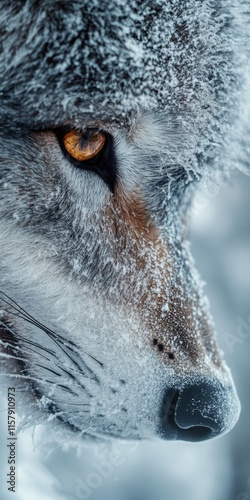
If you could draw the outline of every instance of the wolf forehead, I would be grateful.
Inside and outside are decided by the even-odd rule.
[[[1,95],[1,113],[5,124],[14,127],[21,125],[44,127],[73,118],[79,120],[95,113],[95,119],[107,117],[120,123],[136,108],[151,109],[174,109],[177,113],[184,110],[194,116],[199,107],[199,121],[207,119],[211,115],[222,114],[227,90],[232,81],[232,66],[230,16],[221,1],[149,1],[130,0],[126,3],[115,0],[102,2],[95,0],[91,2],[76,0],[69,2],[63,0],[54,2],[29,0],[10,2],[3,0],[0,7],[2,49],[0,57],[1,77],[0,89]],[[219,82],[221,92],[216,94],[215,86]]]

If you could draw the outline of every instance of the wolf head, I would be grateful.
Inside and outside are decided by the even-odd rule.
[[[199,440],[214,437],[230,430],[238,418],[239,404],[230,373],[217,346],[213,325],[200,280],[194,266],[187,239],[190,206],[194,189],[199,179],[218,171],[224,152],[225,134],[233,114],[237,75],[232,47],[233,29],[231,16],[220,1],[125,2],[40,1],[1,2],[1,91],[0,205],[1,359],[3,371],[23,382],[34,404],[81,434],[100,437],[147,438],[158,436],[168,439]]]

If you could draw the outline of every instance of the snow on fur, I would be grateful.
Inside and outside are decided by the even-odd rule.
[[[190,202],[196,180],[226,169],[235,157],[228,153],[229,143],[240,142],[233,132],[240,115],[245,35],[240,33],[241,11],[228,2],[213,0],[127,1],[24,1],[4,2],[0,5],[0,23],[2,47],[0,58],[1,133],[4,138],[1,147],[1,226],[0,236],[1,258],[0,270],[1,288],[10,298],[6,304],[6,295],[1,295],[2,321],[4,327],[17,341],[10,355],[5,339],[2,360],[19,358],[20,363],[13,367],[9,360],[8,369],[15,377],[30,381],[28,388],[37,389],[35,403],[38,413],[42,409],[65,420],[82,434],[130,437],[151,437],[159,432],[161,403],[166,387],[174,387],[181,391],[186,384],[210,377],[219,405],[217,417],[223,432],[232,428],[238,416],[239,404],[230,374],[217,347],[206,299],[185,238]],[[114,196],[98,175],[72,168],[63,155],[53,130],[63,125],[80,128],[96,126],[112,134],[117,161],[119,188]],[[13,299],[28,312],[15,311]],[[153,352],[158,340],[165,352]],[[208,416],[216,406],[210,403],[206,409]],[[150,221],[145,224],[143,216],[144,207]],[[27,313],[40,320],[42,325],[28,317]],[[15,322],[15,313],[19,316],[18,328]]]

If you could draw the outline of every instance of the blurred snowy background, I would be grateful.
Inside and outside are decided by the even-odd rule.
[[[45,454],[45,441],[53,439],[53,425],[49,431],[37,428],[33,436],[31,431],[26,431],[18,436],[18,467],[17,492],[8,494],[6,488],[7,453],[6,448],[6,403],[1,400],[1,436],[0,459],[1,468],[0,495],[1,500],[21,500],[112,500],[250,500],[250,402],[249,398],[250,362],[250,178],[236,172],[228,185],[214,186],[200,192],[194,200],[192,222],[190,232],[193,253],[200,273],[207,284],[206,288],[219,337],[219,342],[232,371],[242,405],[242,412],[239,422],[230,434],[212,441],[202,443],[166,442],[160,441],[153,443],[115,443],[111,446],[84,445],[82,449],[72,448],[66,441],[63,449],[55,444],[49,454]]]

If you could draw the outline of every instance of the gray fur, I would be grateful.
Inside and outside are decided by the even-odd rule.
[[[84,434],[130,437],[150,437],[159,433],[160,407],[166,385],[182,389],[188,381],[208,379],[216,386],[225,414],[225,431],[231,429],[238,417],[239,405],[230,374],[217,347],[211,318],[185,235],[191,200],[196,180],[223,169],[222,161],[229,162],[227,147],[231,137],[229,125],[237,122],[242,72],[241,43],[235,48],[235,40],[239,35],[238,11],[223,1],[118,1],[8,1],[3,0],[0,6],[1,41],[0,64],[1,77],[0,220],[0,288],[11,300],[2,295],[3,353],[3,370],[12,375],[22,375],[33,395],[36,407],[59,413],[60,418]],[[63,155],[53,130],[63,125],[81,128],[96,126],[112,134],[117,162],[118,186],[124,194],[125,207],[114,205],[114,195],[100,177],[93,173],[74,168]],[[129,201],[131,197],[141,201],[159,235],[156,241],[147,237],[148,226],[144,228],[138,240],[132,225],[141,214],[133,212]],[[15,317],[12,299],[51,331],[27,322],[27,316]],[[166,348],[162,355],[153,348],[154,337]],[[115,237],[109,232],[113,222],[116,227]],[[173,361],[167,356],[168,352],[174,355]]]

